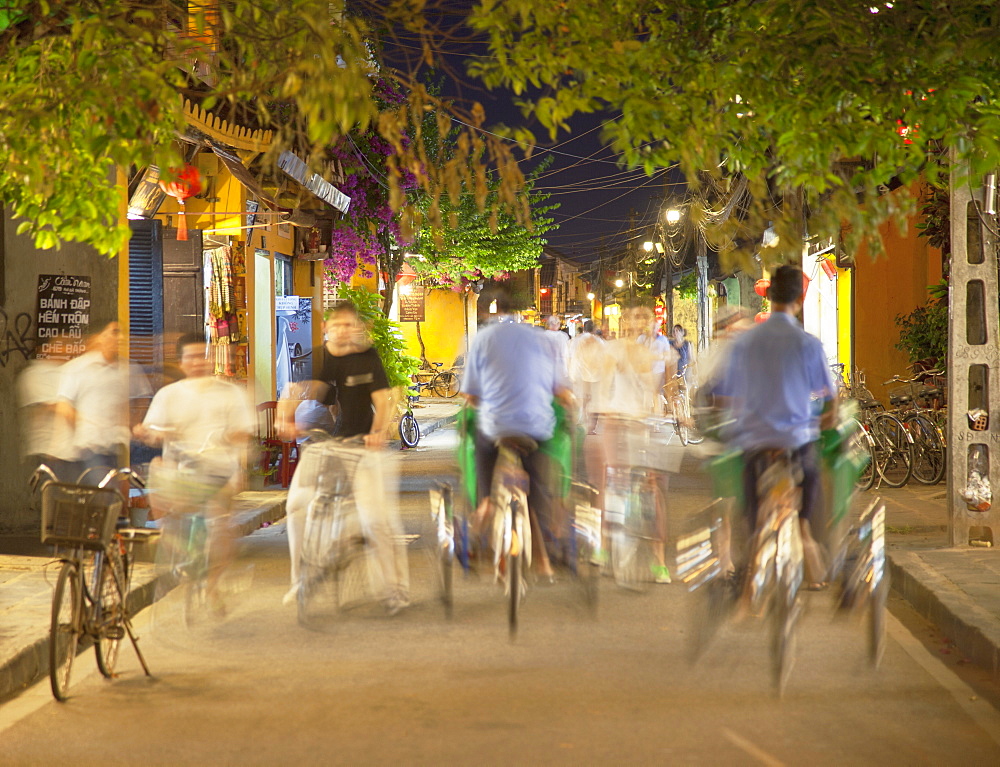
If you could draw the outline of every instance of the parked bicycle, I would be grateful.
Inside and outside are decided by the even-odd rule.
[[[945,434],[938,422],[935,408],[923,407],[918,403],[939,398],[943,392],[937,387],[925,385],[922,381],[925,377],[941,375],[940,371],[926,371],[919,377],[904,379],[897,375],[885,382],[886,386],[897,382],[904,385],[889,391],[889,399],[896,415],[903,421],[913,439],[913,477],[919,482],[930,485],[940,482],[944,475],[946,466],[946,443]]]
[[[859,410],[859,422],[871,440],[859,436],[858,441],[861,446],[866,442],[871,451],[875,472],[858,480],[859,484],[866,489],[874,485],[877,478],[888,487],[898,488],[904,486],[911,476],[913,468],[913,438],[909,430],[898,417],[885,411],[884,407],[867,388],[863,371],[856,370],[850,392],[853,399],[857,401]]]
[[[407,389],[406,393],[399,404],[400,416],[398,427],[402,446],[406,448],[416,447],[419,442],[421,435],[419,424],[413,412],[413,399],[418,397],[421,389],[425,384],[416,383]]]
[[[429,362],[425,361],[425,365],[418,374],[427,377],[427,383],[430,389],[440,397],[453,398],[459,393],[461,386],[460,377],[456,369],[443,370],[443,362]]]
[[[97,486],[59,482],[51,470],[43,464],[31,476],[32,489],[40,493],[42,510],[42,542],[55,546],[61,567],[54,590],[50,624],[49,675],[53,696],[60,701],[67,700],[74,658],[84,641],[94,641],[98,669],[107,678],[114,678],[121,640],[128,636],[145,674],[151,676],[132,629],[127,600],[132,572],[131,549],[134,541],[148,539],[159,531],[128,527],[128,519],[121,519],[128,511],[127,497],[113,483],[125,479],[137,487],[143,487],[143,481],[128,468],[110,470]]]

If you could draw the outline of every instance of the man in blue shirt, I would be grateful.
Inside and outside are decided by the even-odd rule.
[[[800,269],[785,265],[774,272],[769,292],[772,304],[770,319],[741,335],[734,345],[727,373],[718,394],[729,398],[736,425],[734,441],[745,453],[744,488],[745,507],[750,523],[757,521],[757,478],[767,466],[767,450],[781,449],[792,450],[802,465],[802,502],[799,519],[803,520],[804,543],[810,544],[808,521],[817,511],[821,496],[820,479],[815,444],[821,428],[830,428],[836,423],[837,411],[836,391],[820,341],[803,330],[797,319],[802,307],[803,276]]]
[[[514,307],[511,297],[504,293],[496,293],[497,320],[479,331],[469,352],[462,389],[469,404],[477,409],[476,466],[480,513],[484,513],[492,488],[493,471],[498,456],[497,439],[520,435],[542,443],[553,436],[556,420],[552,404],[554,396],[568,401],[571,397],[565,378],[565,366],[555,359],[551,347],[539,329],[517,322],[513,315]],[[538,450],[522,458],[530,480],[528,506],[533,513],[544,519],[549,513],[549,496],[545,483],[545,468],[543,455]],[[551,568],[543,547],[538,550],[541,574],[551,576]],[[533,536],[533,543],[540,544],[540,537]],[[482,296],[480,301],[488,301],[490,297]]]

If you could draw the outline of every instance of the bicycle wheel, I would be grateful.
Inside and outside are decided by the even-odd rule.
[[[927,417],[916,412],[905,416],[904,422],[913,437],[913,450],[914,454],[912,475],[918,482],[929,485],[938,483],[943,478],[946,466],[945,449],[944,442],[938,429]]]
[[[408,448],[413,448],[418,444],[420,437],[420,432],[418,423],[413,414],[408,412],[401,417],[399,425],[399,429],[401,440],[404,446]]]
[[[877,474],[873,441],[869,434],[859,422],[855,421],[849,448],[850,453],[857,456],[857,460],[865,462],[855,483],[859,489],[868,490],[872,488]]]
[[[796,640],[796,626],[800,610],[799,599],[799,587],[802,581],[804,567],[801,540],[799,536],[797,515],[789,515],[781,524],[777,532],[777,549],[775,558],[776,582],[771,608],[772,628],[772,665],[775,688],[779,697],[783,694],[795,662]]]
[[[906,428],[898,418],[888,413],[881,413],[876,416],[873,423],[872,435],[876,444],[876,465],[883,482],[888,486],[896,488],[904,486],[912,475],[913,459],[913,446]]]
[[[120,644],[125,635],[124,622],[125,618],[123,592],[125,581],[124,567],[121,556],[113,549],[111,554],[102,557],[97,597],[94,605],[97,618],[95,651],[99,670],[105,678],[112,678],[119,654]]]
[[[516,637],[518,626],[518,616],[521,598],[521,583],[523,575],[521,568],[523,556],[522,546],[524,545],[522,517],[516,501],[512,501],[512,507],[510,513],[510,521],[512,525],[511,544],[506,560],[505,572],[506,576],[506,586],[508,593],[508,613],[509,635],[512,640]]]
[[[432,388],[438,396],[448,398],[453,398],[460,392],[460,381],[457,375],[449,371],[445,371],[435,375],[432,381]]]
[[[322,596],[332,603],[336,600],[337,588],[335,569],[330,566],[331,550],[335,544],[333,529],[334,518],[336,514],[333,501],[326,498],[317,498],[309,503],[300,554],[297,605],[297,618],[300,624],[310,628],[314,619],[314,603],[321,601]]]
[[[591,614],[595,615],[597,610],[600,576],[600,563],[597,550],[600,537],[600,512],[588,503],[576,505],[573,544],[575,551],[575,575],[581,589],[584,604]]]
[[[691,619],[690,623],[692,628],[688,635],[688,660],[693,663],[699,659],[714,638],[725,614],[729,597],[730,588],[726,578],[720,574],[696,589],[692,596]]]
[[[696,401],[695,396],[696,392],[689,389],[685,401],[685,413],[688,423],[688,440],[689,444],[700,444],[704,441],[704,437],[697,428],[695,420],[692,411],[691,402]]]
[[[80,571],[76,563],[65,562],[60,571],[54,592],[52,606],[49,649],[49,674],[51,687],[54,697],[60,701],[66,701],[72,668],[82,630],[82,593]]]
[[[687,446],[690,442],[690,435],[688,425],[689,421],[686,415],[685,402],[683,396],[676,396],[671,398],[671,404],[674,420],[674,427],[682,445]]]

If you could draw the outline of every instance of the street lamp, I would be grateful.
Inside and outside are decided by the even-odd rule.
[[[675,225],[680,221],[682,214],[679,209],[672,208],[665,211],[665,219],[668,224]]]
[[[643,243],[643,250],[648,253],[653,251],[654,246],[653,242],[647,241]]]
[[[615,286],[618,288],[622,288],[624,284],[624,282],[621,278],[617,278],[615,282]]]
[[[595,294],[593,292],[589,292],[588,294],[587,292],[587,299],[592,302],[595,298]]]

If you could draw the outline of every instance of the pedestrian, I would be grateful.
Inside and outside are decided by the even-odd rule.
[[[692,386],[694,382],[692,375],[692,344],[686,338],[686,330],[681,324],[675,324],[673,328],[669,343],[677,355],[677,373],[684,377],[686,385]]]
[[[598,388],[602,377],[602,370],[605,364],[605,343],[595,331],[594,321],[587,319],[583,326],[583,332],[577,335],[569,344],[568,364],[573,390],[579,404],[581,413],[581,420],[585,425],[589,434],[596,434],[597,416],[591,413],[592,405],[599,396]]]
[[[638,342],[649,347],[652,359],[653,393],[652,412],[657,415],[661,415],[663,410],[663,391],[668,379],[667,372],[669,367],[671,379],[676,369],[679,374],[678,355],[669,339],[660,332],[660,322],[653,317],[646,328],[638,338]]]
[[[561,330],[561,319],[556,315],[550,315],[546,321],[546,329],[544,333],[544,337],[551,348],[553,356],[561,372],[565,375],[568,371],[568,352],[570,341],[569,335]]]
[[[88,337],[86,352],[62,366],[57,395],[56,411],[73,433],[65,454],[72,463],[72,471],[90,480],[90,473],[118,468],[126,464],[131,436],[132,421],[140,421],[152,389],[140,367],[120,361],[119,356],[120,327],[117,321],[92,325],[97,330]]]
[[[645,306],[628,307],[622,316],[622,337],[607,344],[607,358],[599,403],[596,408],[601,426],[602,438],[599,448],[588,451],[589,474],[594,478],[604,506],[608,467],[625,468],[648,433],[641,422],[654,413],[654,402],[658,400],[659,370],[658,362],[664,352],[648,342],[654,321],[653,311]],[[663,475],[658,478],[661,490],[655,510],[657,539],[652,542],[654,561],[649,564],[655,583],[669,583],[671,579],[665,559],[666,510],[663,505],[667,491]]]
[[[314,370],[315,380],[298,384],[291,387],[308,399],[328,404],[334,391],[340,416],[339,438],[361,437],[367,450],[359,461],[354,475],[353,492],[362,532],[374,555],[372,571],[374,589],[388,612],[394,614],[410,604],[407,554],[398,508],[398,468],[396,460],[383,451],[392,414],[391,392],[383,365],[354,304],[342,303],[332,309],[324,324],[326,341],[323,348],[314,350],[313,358],[321,361],[320,369]],[[290,485],[287,504],[289,545],[291,560],[291,586],[284,598],[285,605],[295,602],[299,587],[299,557],[308,504],[318,490],[316,473],[297,471]],[[278,426],[283,439],[296,439],[295,414],[299,399],[282,399],[279,407]]]
[[[747,330],[734,342],[727,370],[716,392],[731,409],[735,422],[734,443],[744,451],[743,497],[746,519],[752,530],[758,524],[757,481],[768,465],[768,450],[791,450],[802,469],[799,485],[801,492],[800,522],[808,579],[812,588],[823,588],[826,580],[822,554],[811,535],[810,520],[819,516],[821,500],[821,487],[816,443],[821,428],[831,428],[836,423],[838,399],[821,341],[803,330],[797,318],[802,308],[803,279],[801,269],[786,265],[775,270],[768,292],[771,302],[771,314],[767,321]],[[817,416],[814,408],[813,398],[820,400],[821,414]]]

